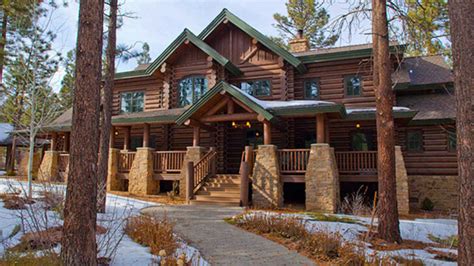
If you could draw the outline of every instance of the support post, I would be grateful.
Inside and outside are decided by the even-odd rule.
[[[57,133],[55,132],[53,132],[52,135],[50,147],[50,151],[56,151],[57,149]]]
[[[186,165],[186,200],[189,205],[190,201],[191,200],[193,199],[194,179],[194,164],[192,161],[188,161]]]
[[[254,164],[253,159],[254,161],[253,148],[252,146],[245,146],[245,156],[244,161],[248,163],[249,169],[249,175],[251,175],[253,171],[253,169],[252,169]]]
[[[65,132],[64,135],[64,142],[63,151],[67,153],[69,152],[70,144],[70,132]]]
[[[109,149],[112,149],[114,147],[115,139],[115,127],[112,126],[111,128],[110,135],[109,145]]]
[[[241,162],[240,181],[241,181],[240,188],[240,207],[244,207],[248,206],[249,190],[249,163],[245,161]]]
[[[149,144],[150,140],[149,142],[150,136],[150,125],[146,123],[147,124],[144,124],[143,141],[143,147],[149,147],[150,143]]]
[[[271,130],[271,125],[269,121],[265,120],[264,122],[263,120],[264,137],[264,145],[271,145],[272,141]]]
[[[317,143],[325,143],[325,118],[324,114],[317,114],[316,119],[316,125],[317,139]]]
[[[124,143],[123,150],[125,150],[125,151],[129,150],[130,146],[130,133],[131,129],[130,127],[126,127],[125,130],[124,139]]]
[[[194,127],[193,128],[193,147],[198,147],[200,144],[200,128],[196,126]]]

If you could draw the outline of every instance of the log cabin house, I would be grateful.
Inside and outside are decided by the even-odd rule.
[[[308,42],[301,34],[290,42],[290,50],[279,47],[267,37],[225,9],[197,36],[186,28],[151,64],[138,66],[135,70],[116,74],[115,81],[108,182],[108,189],[126,191],[137,194],[155,194],[179,188],[180,195],[191,190],[192,203],[239,204],[241,182],[238,174],[243,161],[250,168],[250,198],[254,205],[279,207],[287,203],[304,203],[307,210],[336,211],[342,197],[364,186],[370,197],[377,188],[377,148],[374,92],[371,68],[371,45],[353,45],[344,47],[310,50]],[[396,162],[399,211],[407,213],[410,208],[419,208],[424,198],[429,198],[440,211],[456,209],[457,166],[455,149],[453,80],[450,69],[441,56],[417,57],[404,57],[404,45],[391,44],[394,102],[393,113],[396,126]],[[68,110],[47,128],[52,140],[51,150],[45,153],[40,170],[40,179],[65,178],[69,161],[68,149],[72,110]]]

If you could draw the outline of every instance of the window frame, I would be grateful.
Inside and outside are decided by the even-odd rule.
[[[361,75],[357,74],[352,74],[348,75],[345,75],[344,78],[344,96],[348,98],[359,97],[363,96],[363,79]],[[348,81],[354,77],[358,77],[360,81],[359,95],[349,95],[348,92]]]
[[[456,129],[454,128],[449,128],[451,129],[447,129],[447,135],[446,133],[447,141],[447,151],[450,152],[456,152],[457,150],[457,142]],[[454,139],[449,135],[454,134]],[[451,146],[451,143],[454,143],[454,147]]]
[[[205,75],[195,74],[197,75],[190,75],[183,77],[179,79],[177,84],[178,88],[178,100],[177,104],[178,108],[181,108],[192,105],[196,102],[208,91],[209,91],[208,81]],[[192,81],[192,88],[191,103],[188,105],[181,105],[181,91],[182,93],[181,87],[181,83],[187,79],[191,79]],[[199,98],[196,98],[196,91],[195,80],[197,79],[203,79],[205,82],[206,89],[203,92],[201,87],[201,94]]]
[[[120,110],[119,110],[121,114],[128,113],[137,113],[144,112],[145,109],[146,95],[145,91],[141,90],[137,90],[139,91],[128,91],[120,92]],[[133,101],[137,101],[133,99],[133,94],[136,94],[134,93],[138,93],[142,94],[143,104],[143,108],[139,111],[133,111],[133,110],[129,112],[124,110],[123,107],[124,95],[128,94],[132,94],[132,96],[130,100],[131,102],[132,108],[130,109],[134,109],[133,106]]]
[[[310,79],[305,79],[303,85],[304,95],[304,99],[313,100],[319,100],[320,98],[321,93],[320,78],[308,78]],[[316,83],[317,87],[317,96],[315,97],[308,97],[307,90],[307,84],[312,82]]]
[[[242,83],[246,83],[253,82],[253,83],[258,82],[263,82],[268,81],[269,87],[269,94],[267,95],[258,95],[253,93],[257,90],[253,90],[252,93],[250,93],[251,96],[259,98],[271,97],[273,93],[272,90],[272,80],[270,79],[256,79],[254,80],[247,80],[239,81],[238,84],[239,89],[247,93],[249,93],[248,92],[242,89]]]
[[[424,151],[424,142],[423,131],[420,129],[415,129],[411,130],[407,130],[406,133],[406,142],[405,140],[406,150],[409,152],[419,153]],[[409,145],[410,140],[409,135],[411,134],[419,134],[420,136],[420,140],[419,138],[420,143],[420,147],[416,149],[414,149],[410,148],[410,143]]]

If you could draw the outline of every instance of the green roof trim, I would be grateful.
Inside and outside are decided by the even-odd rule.
[[[184,29],[184,30],[153,62],[144,70],[139,70],[117,73],[115,75],[115,79],[122,79],[129,78],[144,77],[152,75],[168,58],[183,42],[187,40],[205,53],[210,56],[218,63],[228,70],[232,74],[236,76],[242,75],[242,73],[238,67],[234,65],[231,61],[220,54],[214,49],[199,38],[195,35],[188,29]]]
[[[207,92],[195,103],[188,109],[176,120],[176,124],[181,125],[193,115],[197,111],[201,108],[213,97],[222,91],[224,91],[228,93],[240,101],[260,115],[262,115],[266,120],[271,121],[275,121],[276,117],[257,103],[253,101],[249,98],[238,88],[223,81],[221,81],[217,84]]]
[[[269,38],[263,34],[232,13],[228,10],[224,8],[218,15],[198,36],[200,39],[204,40],[226,19],[243,31],[247,34],[254,38],[259,42],[276,54],[280,56],[298,70],[298,72],[303,73],[307,70],[304,64],[297,58],[285,49],[284,49],[279,46]]]
[[[345,117],[346,115],[345,107],[341,104],[335,104],[333,105],[310,106],[306,106],[287,108],[275,108],[271,109],[272,113],[278,116],[285,117],[291,117],[305,115],[315,115],[321,113],[338,113],[341,117]]]
[[[331,61],[349,59],[365,57],[369,57],[372,56],[372,48],[366,48],[364,49],[356,49],[352,50],[335,52],[331,53],[330,52],[321,54],[302,55],[297,57],[304,63],[313,63]],[[390,53],[402,52],[403,53],[408,45],[402,44],[404,45],[390,45]]]

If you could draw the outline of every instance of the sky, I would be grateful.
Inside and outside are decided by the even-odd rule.
[[[125,18],[123,27],[117,31],[117,44],[134,45],[140,52],[143,42],[147,42],[150,46],[150,53],[153,61],[186,27],[197,35],[225,8],[229,10],[265,35],[278,35],[278,31],[271,25],[274,23],[273,14],[278,12],[286,15],[285,0],[149,0],[119,0],[122,10],[131,14],[136,18]],[[53,46],[55,50],[64,54],[75,47],[77,34],[77,25],[79,4],[74,0],[70,0],[67,7],[61,7],[54,11],[51,17],[51,29],[58,34]],[[356,29],[351,38],[344,34],[335,46],[370,42],[367,35],[363,34],[364,29]],[[327,7],[331,18],[335,18],[349,10],[345,0],[334,1],[333,5]],[[134,69],[137,61],[133,59],[127,63],[119,62],[116,69],[120,72]],[[53,79],[53,87],[57,90],[65,70],[61,68]]]

